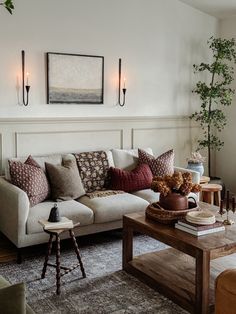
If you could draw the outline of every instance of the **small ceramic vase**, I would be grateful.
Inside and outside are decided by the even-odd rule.
[[[50,222],[59,222],[60,220],[60,216],[57,204],[55,203],[53,208],[51,209],[50,214],[48,220]]]
[[[202,162],[196,163],[188,162],[187,169],[193,170],[199,172],[200,174],[200,176],[202,176],[204,172],[204,167]]]

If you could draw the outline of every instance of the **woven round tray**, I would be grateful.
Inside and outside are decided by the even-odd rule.
[[[146,209],[146,217],[161,223],[168,224],[174,224],[178,220],[184,218],[185,218],[186,214],[191,211],[195,211],[200,209],[195,203],[191,202],[189,202],[189,209],[185,210],[175,211],[177,210],[172,211],[163,209],[158,202],[149,205]]]

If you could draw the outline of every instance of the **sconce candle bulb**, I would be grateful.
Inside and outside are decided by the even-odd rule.
[[[25,52],[23,49],[21,53],[22,59],[22,93],[23,105],[26,106],[28,105],[29,101],[29,92],[30,88],[29,83],[29,72],[26,73],[26,86],[25,83]],[[25,98],[25,88],[26,90],[26,101]]]
[[[126,79],[124,76],[124,88],[122,89],[123,95],[123,101],[121,104],[121,98],[120,94],[121,90],[121,58],[119,58],[119,83],[118,98],[118,106],[119,104],[122,108],[125,104],[125,100],[126,90]]]
[[[29,72],[26,73],[27,81],[26,85],[29,85]]]

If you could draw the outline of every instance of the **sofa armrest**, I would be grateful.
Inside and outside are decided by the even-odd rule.
[[[190,172],[192,175],[192,182],[195,183],[199,184],[200,182],[200,173],[196,171],[184,168],[178,167],[174,167],[174,171],[179,172]]]
[[[29,206],[29,200],[27,194],[22,190],[1,177],[0,180],[0,230],[18,247],[19,242],[21,237],[25,235],[26,231],[26,223],[28,216],[30,204]]]

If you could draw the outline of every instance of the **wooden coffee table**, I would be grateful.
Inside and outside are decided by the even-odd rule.
[[[130,273],[168,297],[178,304],[192,313],[211,313],[214,309],[214,281],[218,274],[226,268],[232,267],[236,266],[236,259],[234,255],[228,257],[230,262],[225,262],[225,258],[219,258],[236,252],[236,225],[226,226],[226,230],[218,233],[197,237],[176,229],[172,226],[165,225],[145,218],[145,214],[134,213],[123,216],[123,269]],[[133,232],[138,232],[147,235],[168,245],[172,248],[137,256],[133,258]],[[217,212],[219,208],[206,203],[200,202],[200,207]]]

